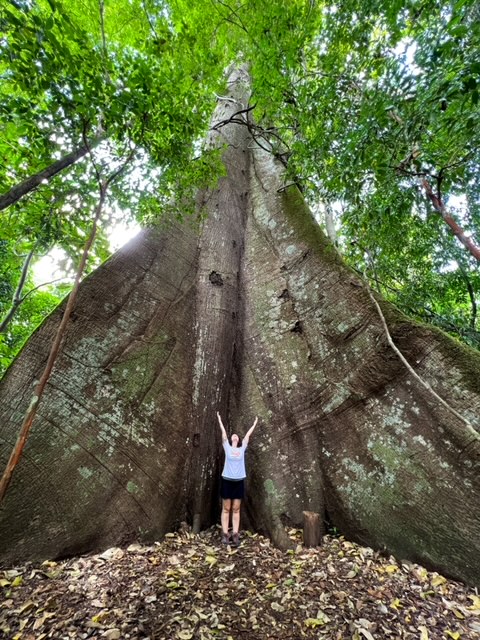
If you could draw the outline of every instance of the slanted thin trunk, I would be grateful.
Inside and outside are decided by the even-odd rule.
[[[103,138],[99,137],[87,145],[84,145],[57,160],[41,171],[29,177],[20,183],[12,187],[5,193],[0,196],[0,211],[3,210],[19,201],[23,197],[31,192],[43,182],[48,181],[56,175],[72,165],[86,155],[89,151],[100,143]]]
[[[284,188],[281,164],[249,140],[245,126],[233,122],[218,132],[220,142],[227,142],[226,175],[215,190],[198,197],[210,215],[200,231],[187,225],[143,232],[81,284],[73,325],[47,387],[25,453],[2,507],[0,526],[0,556],[4,561],[57,556],[105,547],[141,535],[153,539],[200,514],[204,526],[218,517],[218,480],[223,456],[214,413],[220,409],[230,430],[242,433],[258,414],[260,422],[248,446],[246,515],[251,526],[269,534],[280,547],[290,544],[285,527],[302,525],[304,511],[327,512],[330,522],[350,537],[478,585],[480,580],[479,456],[480,356],[441,332],[409,320],[387,302],[380,302],[392,339],[414,369],[453,408],[468,419],[470,428],[421,386],[390,345],[380,316],[362,280],[345,264],[315,222],[296,187]],[[60,319],[60,311],[52,314],[27,344],[0,385],[0,459],[10,445]],[[240,91],[221,101],[215,118],[223,121],[245,104]]]
[[[337,246],[337,233],[334,214],[333,210],[328,201],[325,205],[325,224],[328,237],[333,244]]]
[[[480,249],[471,238],[467,235],[462,227],[458,223],[447,209],[439,195],[435,194],[431,185],[426,178],[422,178],[420,182],[428,198],[437,212],[441,215],[446,224],[449,226],[451,231],[470,253],[479,263],[480,261]]]
[[[24,300],[25,298],[23,291],[32,259],[34,255],[34,248],[27,255],[23,264],[19,281],[18,283],[12,299],[12,303],[0,323],[0,333],[4,333],[13,319],[18,309]]]

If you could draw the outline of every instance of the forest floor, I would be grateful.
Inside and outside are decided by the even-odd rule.
[[[281,553],[260,535],[244,532],[238,548],[221,546],[217,527],[195,536],[191,533],[167,534],[163,542],[150,545],[133,544],[126,548],[112,548],[100,554],[73,558],[65,561],[31,564],[0,572],[0,637],[23,640],[102,638],[108,640],[277,640],[312,638],[365,640],[394,639],[478,639],[480,635],[480,597],[475,590],[411,563],[403,563],[340,538],[326,536],[320,549],[306,549],[301,546],[301,531],[291,529],[290,537],[299,544],[295,550]]]

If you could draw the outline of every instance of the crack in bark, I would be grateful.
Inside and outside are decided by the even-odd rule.
[[[83,450],[87,457],[91,458],[113,478],[116,484],[120,486],[123,492],[126,492],[129,498],[138,506],[140,511],[151,521],[150,517],[143,507],[138,501],[133,494],[128,492],[114,472],[109,469],[99,458],[86,448],[79,442],[75,440],[58,424],[42,415],[41,418],[47,423],[51,425],[56,429],[61,432]],[[116,512],[120,514],[126,525],[129,529],[129,522],[120,510],[117,507]]]
[[[365,319],[359,324],[352,327],[344,334],[340,335],[338,340],[345,343],[353,340],[359,335],[364,332],[370,324],[374,313],[368,314],[367,312]]]
[[[139,395],[138,405],[136,406],[141,406],[144,400],[159,379],[164,370],[167,366],[170,359],[175,349],[177,341],[174,337],[173,339],[173,344],[171,349],[168,353],[164,361],[159,364],[155,369],[155,375],[151,382],[143,393]]]
[[[304,328],[304,322],[302,322],[302,316],[298,312],[296,308],[296,302],[294,296],[290,295],[291,308],[297,319],[296,323],[302,323],[302,331],[298,333],[304,341],[307,348],[307,359],[310,360],[312,352],[312,345],[307,337],[307,333]],[[287,286],[287,290],[290,291],[290,279],[292,275],[289,271],[286,278]],[[291,328],[290,331],[294,331]]]
[[[127,488],[123,486],[120,480],[113,471],[94,454],[68,432],[57,423],[50,418],[44,415],[39,413],[39,417],[46,423],[51,425],[76,445],[80,447],[89,458],[91,458],[110,475],[114,478],[115,481],[129,497],[133,500],[148,519],[152,519],[132,493],[128,492]],[[137,462],[126,453],[122,452],[125,457],[133,463],[137,468],[140,471],[156,485],[156,481],[143,468],[139,466]],[[111,445],[111,441],[101,438],[105,442]],[[127,519],[124,523],[128,524]]]
[[[54,504],[54,509],[58,515],[64,511],[60,508],[58,499],[56,497],[57,494],[56,487],[49,477],[44,467],[42,467],[38,464],[33,456],[32,457],[27,449],[22,456],[25,465],[26,462],[39,471],[38,475],[36,477],[37,482],[40,477],[44,475],[48,488],[50,489],[49,498],[49,504]],[[67,533],[67,528],[65,523],[60,517],[59,520],[60,521],[65,533]],[[10,442],[3,437],[2,441],[9,444],[10,448],[14,446],[15,442]],[[0,515],[4,508],[3,504],[0,508]]]
[[[115,433],[115,437],[121,440],[122,434],[122,430],[118,428],[117,423],[106,420],[103,413],[95,412],[91,406],[81,403],[77,396],[74,396],[60,386],[56,386],[53,382],[49,382],[49,387],[51,387],[71,401],[74,406],[79,406],[84,412],[84,416],[89,414],[101,421],[98,423],[105,425],[105,427]],[[128,450],[120,449],[120,452],[140,471],[154,483],[156,483],[156,479],[152,476],[141,466],[137,460],[128,453]],[[97,434],[97,437],[100,437],[102,441],[108,445],[112,443],[110,440],[102,436]],[[60,430],[68,436],[68,432],[65,431],[58,427]],[[52,422],[50,418],[43,418],[47,421]],[[125,408],[128,413],[128,408],[126,405]],[[133,427],[129,428],[131,432]],[[69,436],[71,440],[74,437]],[[74,440],[75,443],[79,444],[79,443]]]

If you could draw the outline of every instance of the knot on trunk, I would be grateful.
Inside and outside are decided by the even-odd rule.
[[[211,283],[215,286],[223,286],[224,283],[221,274],[217,273],[216,271],[212,271],[209,276],[209,279]]]
[[[299,320],[300,321],[295,322],[294,326],[289,330],[294,333],[298,333],[302,334],[303,332],[303,325],[301,321]]]

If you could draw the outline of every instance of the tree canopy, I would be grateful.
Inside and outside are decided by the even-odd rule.
[[[297,182],[323,223],[336,227],[334,240],[347,261],[368,278],[372,286],[410,315],[431,322],[478,348],[480,341],[477,316],[479,273],[475,250],[478,245],[480,218],[480,173],[478,163],[480,135],[480,10],[476,1],[345,0],[334,3],[309,0],[276,0],[266,3],[213,0],[85,0],[73,3],[62,0],[7,0],[0,10],[0,273],[0,310],[3,320],[21,299],[0,337],[0,364],[4,370],[45,311],[50,310],[65,290],[34,290],[30,266],[53,247],[65,249],[72,268],[77,265],[98,205],[99,185],[110,177],[100,231],[89,258],[88,270],[106,258],[109,251],[105,229],[112,217],[134,218],[145,224],[183,214],[173,204],[222,173],[218,155],[202,144],[217,95],[229,95],[224,73],[230,64],[248,63],[252,80],[249,126],[257,141],[287,165],[286,182]]]

